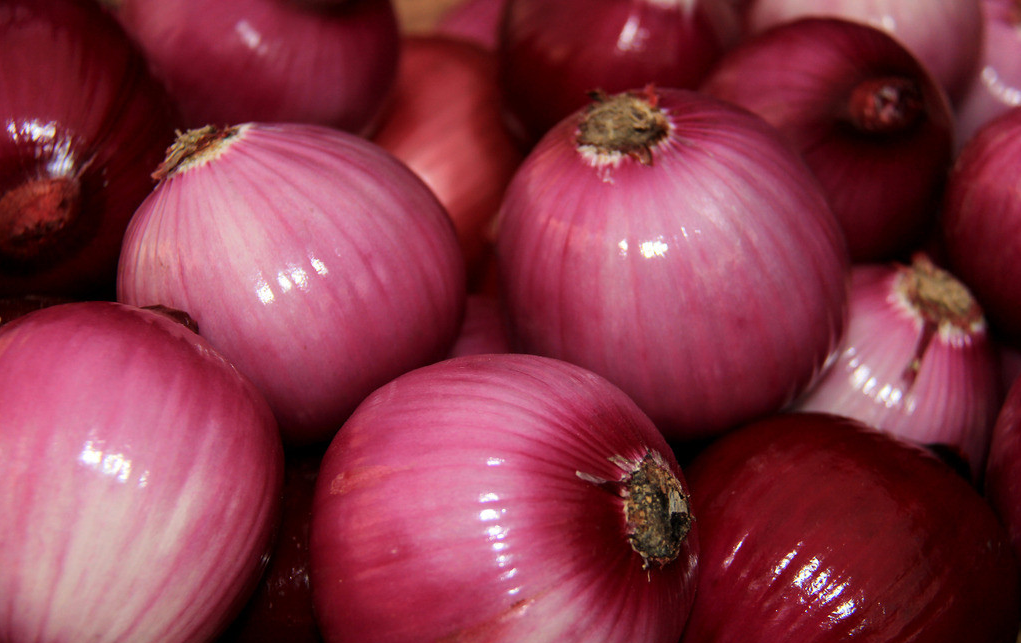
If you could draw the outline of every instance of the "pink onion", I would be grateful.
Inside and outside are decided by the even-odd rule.
[[[0,203],[0,297],[43,294],[75,298],[112,297],[121,239],[132,213],[153,186],[149,177],[174,135],[174,122],[168,95],[149,73],[145,61],[116,23],[93,3],[70,0],[11,0],[0,7]]]
[[[957,136],[959,144],[963,145],[984,124],[1012,107],[1021,105],[1021,2],[1017,0],[980,0],[985,26],[985,36],[978,72],[959,103],[957,111]]]
[[[387,642],[462,641],[553,643],[676,643],[686,619],[697,572],[698,536],[688,512],[684,478],[667,444],[650,420],[618,388],[580,367],[538,356],[506,354],[455,358],[405,374],[370,395],[339,432],[324,456],[314,497],[311,532],[311,574],[314,603],[325,641]]]
[[[749,112],[690,90],[661,89],[607,96],[557,125],[532,151],[509,186],[498,223],[497,256],[515,349],[563,359],[593,370],[623,388],[671,438],[688,439],[712,436],[751,418],[778,410],[807,388],[836,350],[845,325],[848,260],[841,232],[815,177],[773,128]]]
[[[0,620],[0,639],[6,643],[93,641],[159,643],[208,641],[226,625],[254,588],[269,552],[278,516],[283,460],[279,435],[269,407],[256,389],[203,339],[167,316],[111,302],[87,302],[52,306],[24,316],[0,328],[0,454]]]
[[[1021,180],[1021,107],[1015,107],[988,123],[976,133],[962,150],[948,180],[941,221],[943,240],[951,269],[971,290],[982,307],[994,330],[1015,343],[1021,338],[1021,267],[1015,259],[1021,252],[1021,202],[1016,188]]]
[[[737,23],[730,4],[719,0],[508,0],[499,35],[498,53],[500,76],[509,127],[528,148],[552,126],[589,102],[592,90],[614,94],[651,83],[674,88],[695,88],[737,34]]]
[[[846,19],[806,18],[784,23],[748,38],[721,58],[700,89],[756,112],[785,135],[799,151],[822,184],[845,234],[853,262],[873,262],[906,256],[934,226],[941,192],[953,155],[953,117],[944,92],[917,59],[885,31]]]
[[[852,420],[829,415],[797,414],[769,419],[741,428],[713,443],[686,469],[702,545],[696,598],[682,643],[832,643],[854,641],[933,643],[1014,643],[1019,629],[1019,574],[1005,530],[979,493],[951,469],[930,454]]]
[[[404,371],[444,357],[457,335],[465,296],[464,264],[451,222],[431,191],[404,165],[377,146],[351,134],[314,125],[250,123],[226,129],[205,128],[184,133],[169,154],[154,192],[138,209],[126,235],[118,283],[118,299],[137,305],[160,304],[190,313],[205,337],[255,382],[274,408],[286,443],[326,442],[365,395]]]
[[[744,13],[747,33],[757,33],[781,23],[808,16],[845,18],[865,23],[884,30],[896,37],[934,76],[953,101],[960,99],[977,72],[983,46],[984,26],[979,0],[912,0],[904,2],[885,0],[748,0]]]
[[[918,255],[911,264],[859,264],[852,268],[848,325],[841,354],[817,385],[797,402],[795,409],[833,413],[855,418],[897,436],[923,445],[938,444],[958,452],[969,466],[973,480],[979,480],[984,469],[992,428],[1002,400],[997,348],[989,336],[982,310],[964,285],[951,274],[935,266],[925,255]]]
[[[481,264],[491,251],[491,227],[506,187],[522,159],[522,154],[502,123],[495,56],[475,44],[450,37],[417,35],[404,38],[396,90],[385,118],[372,140],[404,162],[422,178],[445,207],[454,224],[465,258],[472,289],[476,287]]]
[[[440,15],[438,21],[434,27],[434,31],[439,34],[462,38],[476,43],[490,51],[496,51],[499,44],[499,30],[504,10],[508,0],[461,0]]]
[[[228,126],[250,121],[315,123],[366,134],[374,124],[395,79],[399,50],[398,26],[391,0],[361,0],[311,8],[289,0],[232,0],[226,3],[203,0],[103,0],[140,46],[180,106],[187,127]]]

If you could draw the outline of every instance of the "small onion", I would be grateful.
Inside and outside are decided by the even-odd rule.
[[[498,220],[497,254],[501,295],[505,300],[516,350],[564,359],[597,372],[624,389],[670,438],[689,439],[714,435],[751,418],[778,410],[806,389],[838,349],[846,314],[848,259],[842,235],[816,179],[774,129],[753,114],[692,90],[649,89],[602,98],[559,124],[531,151],[509,187]]]
[[[326,442],[365,395],[404,371],[443,358],[456,337],[462,317],[465,293],[464,263],[451,222],[431,191],[404,165],[377,146],[352,134],[313,125],[249,123],[225,129],[205,128],[184,133],[167,156],[159,184],[135,214],[125,238],[118,283],[118,300],[137,305],[162,305],[187,312],[196,320],[203,335],[256,383],[276,412],[286,443]]]
[[[167,94],[147,70],[146,61],[115,22],[93,3],[73,0],[9,0],[0,7],[0,209],[0,296],[49,295],[76,298],[112,298],[121,239],[132,213],[153,187],[149,175],[174,137],[175,118]]]
[[[978,481],[984,468],[992,428],[1002,400],[997,349],[988,333],[982,311],[966,287],[950,273],[935,266],[925,255],[917,255],[910,266],[901,264],[860,264],[853,267],[849,304],[849,321],[840,356],[817,385],[796,403],[796,410],[828,412],[855,418],[899,437],[924,445],[937,444],[956,452],[967,462],[973,479]]]
[[[107,301],[55,305],[26,315],[0,328],[0,515],[0,639],[6,643],[79,642],[167,643],[207,641],[225,627],[251,593],[265,564],[278,518],[283,459],[279,434],[270,409],[258,391],[203,339],[168,316]]]
[[[661,433],[624,393],[603,379],[579,367],[539,356],[505,354],[454,358],[407,373],[370,395],[339,431],[323,459],[312,507],[311,576],[315,609],[326,642],[417,643],[424,641],[484,641],[488,643],[676,643],[687,617],[698,563],[697,523],[692,523],[683,475]]]
[[[952,272],[967,285],[981,305],[994,330],[1014,343],[1021,339],[1021,267],[1015,258],[1021,255],[1021,199],[1018,195],[1018,186],[1021,181],[1021,107],[1015,107],[989,122],[977,132],[962,150],[948,179],[941,220],[944,247]]]
[[[500,28],[497,51],[508,126],[528,148],[552,126],[589,102],[591,91],[615,93],[652,83],[671,88],[695,88],[718,58],[737,36],[737,21],[728,3],[715,0],[508,0]]]
[[[231,0],[225,3],[200,0],[102,0],[137,42],[180,106],[186,128],[196,128],[208,125],[226,126],[249,121],[317,123],[359,133],[370,131],[394,81],[399,54],[399,36],[397,20],[391,0],[364,0],[332,3],[333,7],[308,8],[290,0]]]
[[[979,0],[914,0],[897,2],[889,0],[748,0],[744,12],[746,33],[757,33],[781,23],[808,16],[844,18],[864,23],[885,30],[897,38],[931,72],[953,101],[959,100],[977,73],[984,40],[984,24]]]
[[[700,89],[759,114],[789,139],[819,179],[842,226],[853,262],[870,262],[898,258],[916,247],[935,224],[938,200],[954,153],[952,112],[943,90],[914,56],[885,31],[844,19],[807,18],[784,23],[747,39],[722,57]]]
[[[848,641],[936,643],[1014,643],[1019,629],[1019,572],[1005,530],[979,492],[937,458],[856,421],[831,415],[795,414],[767,419],[734,431],[711,444],[686,468],[702,545],[696,599],[681,643],[843,643]]]

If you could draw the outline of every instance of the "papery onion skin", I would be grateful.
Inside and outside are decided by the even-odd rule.
[[[906,257],[934,226],[945,177],[951,165],[954,150],[953,115],[945,93],[919,61],[887,32],[861,23],[835,18],[804,18],[780,24],[748,38],[724,55],[703,83],[701,90],[757,113],[783,133],[799,151],[822,184],[844,232],[853,262],[872,262]]]
[[[314,125],[251,123],[222,131],[228,142],[196,163],[185,164],[164,178],[137,211],[126,236],[118,283],[118,300],[137,305],[161,304],[190,313],[204,336],[257,384],[275,410],[286,444],[326,443],[365,395],[400,373],[445,357],[458,332],[466,293],[464,263],[451,222],[431,191],[404,165],[377,146],[355,135]]]
[[[589,102],[589,92],[617,93],[652,83],[666,87],[694,89],[737,35],[737,23],[730,6],[718,0],[560,0],[508,0],[498,36],[499,71],[508,125],[527,150],[552,126]]]
[[[934,266],[925,256],[918,256],[910,266],[898,263],[853,265],[849,305],[849,321],[840,356],[814,387],[799,399],[792,409],[833,413],[854,418],[919,445],[938,444],[957,452],[967,462],[971,479],[977,483],[981,479],[993,426],[1003,398],[997,346],[989,335],[983,313],[966,288],[949,273]]]
[[[662,464],[682,486],[684,478],[660,432],[618,388],[577,366],[532,355],[488,355],[455,358],[405,374],[372,394],[338,433],[324,457],[313,505],[311,543],[313,598],[325,640],[386,643],[450,640],[469,642],[675,643],[683,626],[697,569],[697,520],[691,525],[673,561],[643,568],[643,558],[629,545],[622,499],[613,483],[627,474],[627,464],[658,452]]]
[[[909,2],[892,2],[888,0],[749,0],[744,10],[745,34],[756,33],[785,22],[809,16],[850,19],[884,29],[893,35],[927,67],[955,104],[961,98],[977,73],[985,35],[982,13],[978,0],[913,0]]]
[[[85,302],[57,305],[25,315],[0,329],[0,454],[0,597],[0,639],[6,643],[103,641],[168,643],[208,641],[226,625],[254,587],[270,550],[278,516],[283,462],[280,438],[270,409],[257,390],[203,339],[167,316],[111,302]]]
[[[668,136],[648,149],[599,161],[597,153],[577,148],[581,111],[552,129],[525,160],[508,189],[498,223],[497,252],[501,295],[506,303],[515,350],[565,359],[601,374],[628,393],[671,439],[686,440],[713,436],[752,418],[778,410],[803,391],[836,353],[844,327],[849,263],[843,237],[815,177],[771,127],[749,112],[691,90],[657,89],[650,94],[671,125]]]
[[[1021,201],[1018,197],[1017,187],[1021,174],[1021,107],[1015,107],[983,126],[962,150],[948,179],[940,221],[944,247],[952,271],[968,286],[980,303],[994,331],[1013,343],[1021,338],[1021,268],[1015,258],[1021,253]]]
[[[493,53],[473,43],[438,35],[409,35],[404,38],[396,87],[385,116],[372,140],[408,165],[433,191],[453,221],[465,258],[471,289],[475,290],[482,264],[491,252],[491,227],[506,187],[524,156],[503,126],[500,110],[500,96],[496,75],[496,61]]]
[[[797,414],[773,417],[736,430],[714,442],[686,468],[703,545],[700,556],[699,587],[682,643],[827,643],[839,641],[911,641],[917,643],[1014,643],[1019,625],[1018,569],[1004,529],[978,492],[936,457],[853,420],[826,415]]]
[[[42,295],[75,298],[112,298],[121,239],[132,213],[153,186],[149,176],[173,138],[176,119],[166,92],[148,71],[147,63],[113,19],[92,3],[69,0],[11,0],[0,7],[0,110],[0,296]]]
[[[113,14],[138,43],[180,107],[186,129],[208,125],[227,126],[250,121],[316,123],[364,135],[372,130],[394,81],[400,50],[398,23],[391,0],[360,0],[353,2],[334,3],[334,7],[307,8],[284,0],[236,0],[210,3],[205,0],[108,0]]]

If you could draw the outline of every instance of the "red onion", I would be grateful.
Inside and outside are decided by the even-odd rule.
[[[840,356],[816,386],[799,400],[795,407],[800,410],[828,412],[855,418],[897,436],[921,444],[939,444],[958,452],[969,466],[972,478],[978,480],[984,468],[992,428],[1002,400],[997,348],[989,336],[982,310],[964,285],[951,274],[935,266],[925,255],[916,256],[912,264],[859,264],[852,268],[848,326]]]
[[[525,146],[530,146],[556,123],[589,102],[590,91],[616,93],[653,83],[665,87],[694,89],[736,36],[737,21],[729,4],[721,0],[508,0],[499,35],[498,58],[508,124]]]
[[[171,150],[154,193],[139,207],[126,234],[118,286],[119,300],[137,305],[160,304],[188,312],[198,323],[203,335],[255,382],[274,408],[286,443],[326,442],[365,395],[404,371],[444,357],[458,333],[465,294],[464,265],[451,222],[429,189],[405,166],[377,146],[354,135],[314,125],[250,123],[222,130],[207,128],[185,132]]]
[[[808,16],[845,18],[865,23],[891,33],[924,64],[954,101],[961,97],[977,72],[983,46],[984,28],[980,0],[913,0],[906,2],[893,2],[889,0],[749,0],[744,11],[747,33],[757,33],[781,23]]]
[[[174,122],[167,95],[147,70],[145,61],[113,19],[92,3],[69,0],[11,0],[0,7],[0,111],[4,115],[0,137],[0,296],[49,295],[77,298],[112,297],[120,241],[132,213],[153,186],[149,177],[173,137]]]
[[[462,0],[441,14],[434,28],[435,33],[463,38],[476,43],[490,51],[496,51],[499,43],[499,30],[504,10],[508,0]]]
[[[311,532],[311,573],[314,603],[325,641],[387,642],[464,641],[552,643],[676,643],[685,622],[697,573],[698,535],[688,511],[684,477],[660,432],[626,395],[605,380],[575,365],[536,356],[506,354],[455,358],[405,374],[370,395],[335,437],[324,457],[314,497]]]
[[[597,372],[624,389],[670,438],[688,439],[714,435],[751,418],[777,410],[802,392],[836,353],[844,325],[848,262],[843,238],[820,188],[809,170],[766,122],[742,109],[689,90],[661,89],[606,97],[558,124],[532,151],[509,186],[499,219],[497,257],[516,350],[565,359]]]
[[[702,85],[701,90],[754,111],[786,135],[821,182],[844,231],[853,262],[874,262],[899,257],[917,246],[935,222],[941,190],[953,156],[953,116],[943,91],[916,59],[885,31],[843,19],[808,18],[785,23],[749,38],[725,55]]]
[[[512,343],[506,324],[506,316],[499,298],[491,295],[472,293],[466,299],[465,313],[460,333],[449,353],[450,357],[481,354],[512,352]]]
[[[373,141],[399,158],[420,176],[444,205],[454,224],[474,287],[482,261],[491,250],[491,226],[506,187],[522,159],[522,154],[502,124],[494,54],[472,43],[443,36],[408,36],[404,40],[396,90],[388,113]]]
[[[994,426],[984,482],[984,491],[989,502],[1007,529],[1014,553],[1021,561],[1021,380],[1015,379],[1009,389]]]
[[[948,180],[941,221],[944,246],[952,271],[969,287],[983,308],[995,331],[1015,341],[1021,338],[1021,267],[1015,259],[1021,252],[1021,201],[1016,190],[1021,176],[1021,108],[1015,107],[993,120],[978,131],[962,150]]]
[[[959,103],[957,111],[957,137],[962,146],[983,124],[1012,107],[1021,105],[1021,3],[1017,0],[980,0],[985,26],[985,37],[978,72]]]
[[[1019,627],[1018,570],[1004,529],[978,492],[937,458],[857,422],[828,415],[799,414],[768,419],[740,429],[713,443],[686,468],[702,545],[696,598],[682,643],[830,643],[854,641],[933,643],[1014,643]]]
[[[255,586],[267,556],[278,517],[283,461],[280,439],[271,411],[256,389],[203,339],[166,315],[109,302],[86,302],[53,306],[26,315],[0,328],[0,406],[3,410],[0,447],[0,594],[0,639],[6,643],[106,641],[140,643],[207,642],[228,623]]]
[[[203,0],[104,0],[141,47],[179,104],[187,127],[226,126],[252,121],[316,123],[364,134],[373,126],[395,78],[399,51],[399,32],[391,0],[361,0],[312,9],[289,0],[232,0],[226,3]]]

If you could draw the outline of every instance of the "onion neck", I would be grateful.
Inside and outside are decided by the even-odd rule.
[[[608,156],[620,154],[630,156],[647,165],[652,164],[652,151],[656,144],[665,139],[669,132],[669,123],[664,113],[658,108],[658,97],[651,87],[641,92],[623,93],[611,96],[598,92],[592,93],[592,101],[580,120],[576,142],[579,147],[592,149],[598,154]]]
[[[913,128],[924,117],[924,101],[921,87],[916,80],[901,76],[887,76],[883,77],[865,79],[852,88],[848,98],[846,119],[857,131],[867,134],[891,135],[907,131]]]
[[[72,177],[44,177],[27,180],[7,190],[0,198],[0,257],[5,263],[24,264],[51,257],[64,245],[72,241],[67,233],[80,217],[81,187],[78,180]]]
[[[242,130],[242,126],[223,128],[209,125],[204,127],[190,130],[179,134],[174,142],[168,150],[164,160],[152,175],[155,180],[161,181],[168,177],[186,170],[190,167],[201,164],[219,155]]]

